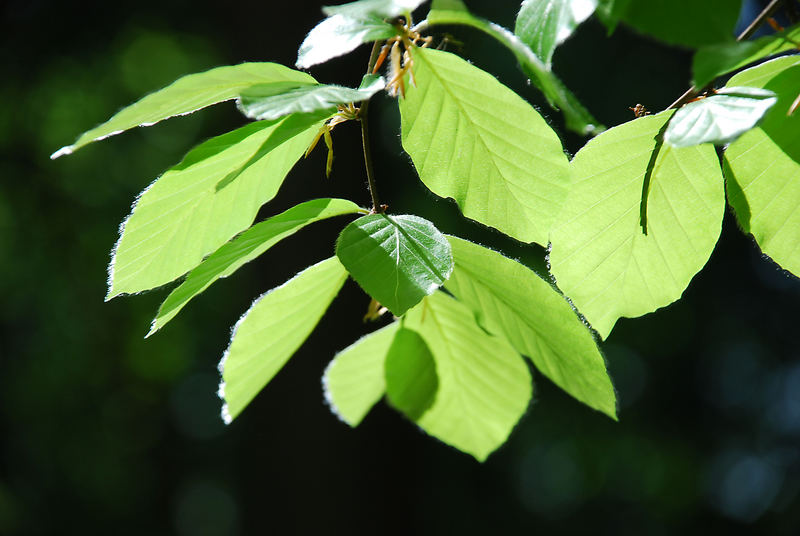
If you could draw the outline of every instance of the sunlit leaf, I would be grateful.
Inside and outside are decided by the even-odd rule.
[[[238,106],[244,115],[252,119],[261,120],[270,120],[294,113],[308,113],[323,110],[329,110],[333,114],[336,110],[337,105],[367,100],[385,87],[385,80],[381,77],[371,77],[365,87],[355,89],[334,85],[308,85],[287,89],[283,84],[271,84],[255,86],[243,92],[238,101]]]
[[[639,316],[667,305],[679,298],[693,277],[707,261],[719,236],[725,203],[719,161],[711,144],[678,149],[664,144],[655,163],[650,184],[648,210],[648,233],[643,234],[640,224],[640,209],[644,177],[655,143],[655,137],[670,115],[665,113],[637,119],[614,128],[591,140],[572,160],[573,182],[567,202],[552,235],[551,269],[561,289],[603,338],[607,337],[618,318]]]
[[[331,16],[336,15],[343,15],[356,18],[371,16],[386,18],[396,17],[412,11],[425,2],[427,0],[361,0],[340,5],[323,7],[323,12],[327,15]]]
[[[387,39],[397,34],[394,27],[377,16],[365,16],[361,18],[354,18],[338,14],[324,20],[311,30],[299,48],[296,64],[297,68],[307,68],[327,61],[331,59],[348,53],[365,43],[378,40]]]
[[[517,16],[514,33],[533,50],[536,55],[549,67],[556,47],[570,37],[579,24],[591,16],[597,6],[597,0],[524,0]]]
[[[726,144],[734,140],[755,126],[769,109],[777,102],[777,98],[773,92],[759,88],[739,87],[727,87],[718,91],[713,95],[687,104],[677,111],[669,124],[664,136],[664,141],[675,147],[687,147],[703,143]]]
[[[436,292],[414,308],[405,317],[403,326],[417,332],[425,342],[435,364],[437,390],[434,402],[415,422],[429,434],[483,461],[492,452],[505,442],[513,428],[527,409],[532,393],[532,382],[528,368],[520,355],[502,338],[489,335],[475,323],[474,314],[464,305],[441,292]]]
[[[337,354],[327,367],[323,376],[323,387],[326,399],[333,412],[343,421],[353,427],[358,425],[374,405],[385,393],[384,367],[385,359],[400,324],[395,322],[360,339],[355,343]]]
[[[359,219],[351,223],[342,231],[336,245],[336,254],[358,284],[369,294],[396,315],[400,316],[426,296],[433,292],[446,281],[452,271],[453,263],[450,245],[446,238],[428,221],[416,216],[400,215],[373,214]]]
[[[335,256],[310,267],[282,285],[260,296],[236,324],[233,331],[230,344],[219,365],[222,378],[218,395],[224,400],[222,416],[227,424],[237,416],[285,364],[311,333],[347,278],[347,273]]]
[[[800,114],[787,115],[790,108],[797,95],[800,84],[800,57],[788,56],[767,62],[731,77],[729,84],[759,87],[772,91],[778,96],[778,102],[767,114],[761,124],[730,145],[725,153],[725,166],[729,200],[744,231],[753,235],[761,250],[782,267],[800,276],[800,171]]]
[[[425,49],[414,49],[413,58],[417,87],[409,87],[405,99],[400,99],[403,146],[411,157],[423,183],[437,195],[455,199],[465,216],[497,229],[521,241],[547,244],[549,230],[566,196],[569,181],[568,162],[557,135],[528,103],[489,74],[450,53]]]
[[[414,331],[401,328],[397,332],[387,354],[384,367],[387,399],[397,409],[413,420],[418,420],[433,404],[437,395],[438,383],[435,361],[424,339]]]
[[[526,267],[493,251],[461,239],[449,237],[453,252],[455,268],[445,288],[475,312],[479,323],[491,333],[506,338],[517,351],[531,358],[537,369],[572,396],[616,419],[616,396],[601,354],[589,330],[580,320],[567,301],[546,282]]]
[[[82,134],[74,144],[63,148],[53,154],[51,158],[56,158],[64,154],[69,154],[93,141],[101,140],[137,126],[149,126],[169,117],[187,114],[216,103],[236,98],[244,90],[255,85],[288,82],[296,85],[315,84],[315,80],[309,75],[275,63],[244,63],[236,66],[223,66],[201,73],[184,76],[166,87],[149,95],[120,111],[109,120],[95,128]]]
[[[695,53],[693,60],[694,85],[699,88],[703,87],[718,77],[731,72],[763,58],[797,48],[800,40],[800,24],[792,28],[774,35],[766,36],[750,41],[720,43],[704,46]]]
[[[340,215],[364,212],[359,207],[350,201],[339,199],[317,199],[302,203],[255,225],[218,249],[193,270],[188,275],[185,281],[171,292],[161,306],[147,336],[157,331],[178,314],[183,307],[217,280],[229,276],[243,265],[258,257],[281,240],[293,234],[309,224],[324,219]]]
[[[224,135],[209,140],[192,150],[181,163],[166,172],[140,194],[129,217],[124,221],[109,269],[109,285],[108,298],[124,293],[136,293],[168,283],[198,265],[202,259],[252,223],[261,205],[274,197],[287,174],[307,148],[325,117],[304,114],[270,122],[256,122]]]

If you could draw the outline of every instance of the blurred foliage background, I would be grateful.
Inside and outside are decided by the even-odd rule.
[[[537,374],[535,402],[506,445],[482,465],[428,437],[381,403],[355,431],[338,421],[324,404],[319,377],[332,355],[372,328],[360,322],[369,300],[351,281],[315,332],[289,364],[231,427],[219,419],[217,362],[228,342],[229,328],[255,297],[330,253],[343,220],[317,224],[210,289],[162,332],[147,341],[142,338],[166,290],[104,303],[107,257],[135,195],[198,142],[244,123],[230,103],[114,138],[52,163],[47,156],[125,105],[183,75],[223,64],[268,60],[293,65],[303,35],[321,18],[317,2],[304,0],[248,6],[199,1],[89,3],[7,0],[0,9],[3,18],[0,132],[0,297],[0,534],[162,534],[199,535],[347,533],[576,534],[582,533],[687,534],[724,530],[730,533],[797,534],[800,529],[800,360],[797,325],[800,283],[765,259],[728,213],[717,250],[679,303],[638,320],[622,320],[603,348],[621,400],[619,424],[582,406]],[[662,110],[688,87],[690,52],[662,45],[621,27],[611,36],[593,19],[555,53],[555,70],[601,120],[611,126],[633,118],[628,108],[638,103]],[[400,146],[396,105],[381,95],[373,107],[373,143],[381,195],[396,213],[413,212],[433,220],[443,231],[468,236],[541,269],[543,251],[504,241],[498,234],[463,221],[451,203],[436,199],[421,186]],[[368,203],[357,125],[347,124],[335,130],[336,160],[331,180],[324,179],[324,150],[301,162],[262,215],[273,214],[309,197],[334,195]],[[562,122],[520,74],[510,54],[476,32],[453,27],[462,52],[534,103],[563,134]],[[369,55],[366,48],[313,70],[320,81],[356,85]],[[512,28],[517,2],[469,1],[475,12]],[[564,144],[573,155],[584,141],[565,133]],[[747,2],[744,11],[757,12],[760,2]]]

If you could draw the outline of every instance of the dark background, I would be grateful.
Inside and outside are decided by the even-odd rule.
[[[342,219],[314,225],[208,290],[157,336],[142,339],[166,289],[103,304],[109,250],[136,194],[198,142],[244,123],[230,103],[91,145],[72,156],[51,162],[48,155],[125,105],[183,75],[223,64],[268,60],[293,65],[303,35],[321,18],[317,3],[307,0],[240,5],[196,1],[92,3],[12,0],[3,4],[0,91],[0,486],[0,534],[163,534],[196,535],[277,534],[578,533],[691,534],[722,530],[732,533],[797,534],[800,529],[800,354],[797,327],[800,284],[762,256],[727,213],[721,239],[708,265],[693,281],[680,302],[637,320],[622,320],[603,347],[620,399],[620,423],[581,406],[536,374],[536,400],[506,444],[483,464],[430,438],[381,403],[356,430],[333,417],[323,400],[319,377],[332,355],[372,328],[360,322],[368,300],[350,281],[313,335],[279,375],[230,427],[220,421],[216,364],[228,342],[229,329],[256,296],[331,253]],[[610,39],[593,19],[555,54],[556,71],[605,125],[631,120],[629,106],[639,103],[660,111],[685,90],[689,77],[689,51],[666,47],[621,27]],[[443,231],[471,237],[536,266],[542,250],[522,247],[460,218],[452,203],[434,198],[420,184],[400,146],[396,105],[381,95],[371,110],[379,191],[395,213],[413,212],[433,220]],[[331,180],[324,179],[324,151],[300,163],[262,215],[272,214],[310,197],[340,196],[368,204],[357,125],[345,124],[334,132],[337,158]],[[561,120],[525,82],[509,52],[472,31],[454,27],[466,55],[533,102],[562,134]],[[368,59],[367,47],[311,71],[321,81],[356,85]],[[475,12],[512,27],[517,2],[470,1]],[[584,141],[565,134],[565,145],[573,155]]]

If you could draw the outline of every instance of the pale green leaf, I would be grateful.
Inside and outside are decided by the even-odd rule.
[[[514,427],[528,407],[532,393],[532,382],[528,368],[523,359],[504,339],[487,334],[475,321],[473,314],[467,307],[442,292],[436,292],[410,311],[403,320],[403,327],[416,331],[424,340],[434,360],[438,385],[435,401],[415,422],[429,434],[473,456],[481,462],[505,442]]]
[[[218,393],[224,402],[222,416],[225,423],[230,423],[280,370],[311,333],[347,278],[347,273],[337,259],[333,257],[310,267],[282,285],[260,296],[234,327],[230,344],[219,365],[222,379]]]
[[[411,330],[401,328],[397,333],[386,356],[384,367],[387,399],[392,405],[412,420],[416,421],[432,406],[436,397],[438,386],[435,361],[427,345],[420,335]]]
[[[767,114],[760,126],[748,132],[728,147],[725,153],[725,163],[729,202],[734,208],[739,222],[745,232],[752,234],[762,251],[785,269],[800,277],[800,182],[800,111],[788,116],[789,108],[800,92],[800,57],[788,56],[767,62],[738,74],[728,83],[767,89],[777,94],[778,102]]]
[[[702,47],[695,54],[693,58],[694,87],[704,87],[719,76],[726,74],[766,57],[797,48],[797,43],[800,39],[800,24],[792,28],[774,35],[766,36],[751,41],[718,43]]]
[[[307,68],[327,61],[350,52],[362,44],[373,41],[387,39],[393,37],[397,32],[393,26],[376,16],[367,16],[356,18],[338,14],[325,19],[311,30],[299,48],[296,64],[297,68]]]
[[[51,158],[71,153],[93,141],[101,140],[137,126],[149,126],[172,116],[188,114],[213,104],[236,98],[244,90],[254,85],[281,82],[289,82],[296,85],[315,84],[314,78],[309,75],[275,63],[244,63],[236,66],[223,66],[201,73],[184,76],[168,86],[147,96],[117,113],[108,121],[81,135],[73,145],[67,146],[54,153]]]
[[[579,24],[588,18],[593,13],[597,6],[597,0],[524,0],[517,16],[514,33],[549,67],[556,47],[570,37]]]
[[[228,277],[243,265],[258,257],[281,240],[297,232],[308,224],[328,218],[346,214],[352,214],[365,211],[350,201],[341,199],[317,199],[302,203],[255,225],[218,249],[188,274],[186,280],[169,294],[161,306],[157,315],[153,322],[148,336],[154,333],[175,317],[186,304],[220,278]]]
[[[192,150],[181,163],[166,172],[140,194],[130,215],[121,226],[121,234],[113,253],[109,271],[108,299],[123,293],[136,293],[168,283],[198,265],[202,259],[252,223],[261,205],[274,197],[287,174],[304,152],[319,129],[324,117],[303,114],[290,116],[279,121],[253,123],[232,132],[209,140]]]
[[[557,135],[528,103],[489,74],[450,53],[425,49],[413,49],[413,58],[417,87],[409,87],[405,99],[400,100],[403,146],[411,157],[423,183],[438,196],[453,198],[467,217],[497,229],[521,241],[547,244],[549,230],[566,196],[569,183],[568,162]]]
[[[283,84],[270,84],[255,86],[243,92],[237,103],[240,110],[247,117],[258,120],[270,120],[294,113],[308,113],[326,110],[335,113],[338,105],[368,100],[376,93],[384,89],[386,83],[382,77],[370,77],[364,87],[355,89],[334,85],[307,85],[300,87],[288,88]]]
[[[668,43],[693,47],[734,40],[734,30],[741,8],[742,0],[627,0],[616,13],[624,22],[645,33]]]
[[[323,376],[323,386],[325,397],[331,409],[342,421],[354,427],[360,423],[372,407],[378,402],[385,392],[384,368],[385,359],[399,326],[397,321],[360,339],[350,346],[337,354],[327,367]]]
[[[640,224],[640,209],[644,178],[655,143],[655,137],[670,115],[665,113],[643,117],[611,129],[589,142],[572,160],[573,183],[568,200],[552,235],[551,270],[562,290],[603,338],[607,337],[618,318],[639,316],[667,305],[679,298],[693,277],[706,263],[719,236],[725,203],[719,161],[711,144],[678,149],[664,144],[654,165],[649,191],[647,235],[643,234]]]
[[[399,215],[373,214],[361,218],[349,224],[341,233],[336,245],[336,254],[358,284],[370,295],[398,317],[420,301],[423,297],[432,293],[446,281],[452,271],[453,263],[450,245],[446,238],[428,221],[413,215]]]
[[[412,11],[425,2],[427,0],[361,0],[340,5],[323,7],[323,11],[327,16],[340,15],[357,18],[361,18],[371,16],[382,18],[390,18],[400,16]]]
[[[583,324],[567,301],[546,282],[526,267],[491,250],[455,237],[449,237],[453,252],[455,268],[445,287],[476,314],[479,323],[491,333],[506,338],[518,352],[530,357],[538,370],[576,399],[616,419],[616,396],[602,356],[588,328]]]
[[[713,95],[687,104],[678,110],[672,118],[664,135],[664,141],[675,147],[687,147],[703,143],[728,144],[755,126],[773,105],[777,102],[777,98],[773,92],[759,88],[739,87],[727,87],[718,91]]]

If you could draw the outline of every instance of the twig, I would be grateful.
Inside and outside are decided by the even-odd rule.
[[[369,190],[372,201],[372,213],[379,213],[384,211],[378,197],[369,141],[368,116],[369,99],[361,105],[358,116],[361,125],[362,143],[364,157]],[[372,72],[378,57],[381,46],[380,41],[375,41],[371,52],[367,70],[367,74]]]

